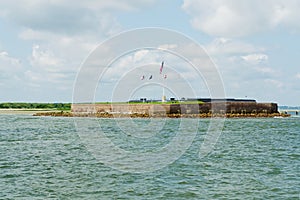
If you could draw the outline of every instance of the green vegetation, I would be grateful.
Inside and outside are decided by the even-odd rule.
[[[0,103],[0,109],[45,109],[62,110],[70,110],[71,108],[71,103],[14,103],[8,102],[6,103]]]

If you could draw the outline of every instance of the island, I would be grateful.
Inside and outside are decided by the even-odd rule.
[[[178,118],[182,117],[189,118],[200,118],[221,117],[232,118],[239,117],[237,118],[246,117],[287,117],[291,115],[279,112],[277,103],[259,103],[252,99],[216,98],[190,98],[178,100],[171,98],[167,101],[151,100],[147,100],[145,97],[138,100],[130,100],[127,102],[109,102],[87,103],[72,103],[70,112],[65,111],[55,112],[36,113],[35,116],[53,116],[76,117],[97,117],[104,118],[127,117],[139,117],[143,118],[150,117],[161,117]]]

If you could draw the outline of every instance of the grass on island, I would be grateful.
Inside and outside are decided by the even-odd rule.
[[[199,101],[168,101],[164,102],[156,101],[151,102],[151,101],[149,102],[98,102],[95,104],[166,104],[171,105],[175,104],[173,105],[184,104],[202,104],[205,102]]]

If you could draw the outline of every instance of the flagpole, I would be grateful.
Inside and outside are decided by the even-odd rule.
[[[165,92],[164,81],[165,77],[162,72],[163,70],[164,60],[161,64],[160,71],[160,75],[161,73],[163,81],[162,84],[162,88],[163,92],[162,97],[162,102],[165,102],[166,101]]]
[[[162,99],[164,103],[165,100],[165,92],[164,81],[164,77],[163,80],[163,86],[162,84],[163,90],[163,94]]]

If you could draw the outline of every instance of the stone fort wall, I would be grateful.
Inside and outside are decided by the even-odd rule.
[[[83,114],[84,113],[92,114],[97,113],[113,113],[130,114],[134,113],[141,114],[149,114],[149,115],[158,113],[163,114],[186,114],[219,113],[230,113],[234,114],[241,113],[239,114],[260,113],[278,113],[278,107],[276,103],[268,103],[246,102],[219,102],[215,103],[191,104],[153,104],[149,103],[141,104],[126,104],[128,103],[120,104],[72,104],[71,112]]]

